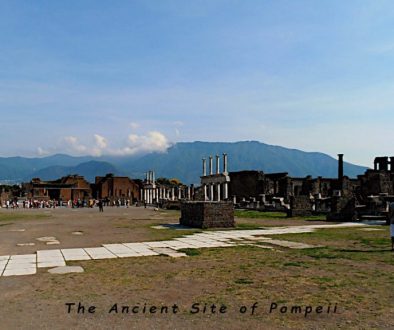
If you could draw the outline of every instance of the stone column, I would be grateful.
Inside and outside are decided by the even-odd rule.
[[[187,188],[187,199],[190,200],[191,200],[191,189],[189,185]]]
[[[181,187],[178,187],[178,200],[181,200],[182,196]]]
[[[220,201],[221,199],[221,185],[219,182],[217,185],[217,201]]]
[[[148,202],[147,189],[144,188],[144,202],[148,203],[146,202]]]
[[[210,184],[210,200],[213,201],[214,199],[214,188],[213,184]]]
[[[202,175],[203,176],[205,177],[207,173],[206,172],[206,160],[204,157],[202,160],[203,164],[203,168]]]
[[[226,201],[228,198],[228,184],[226,181],[224,184],[224,190],[223,197]]]
[[[225,153],[223,153],[223,173],[226,174],[228,173],[227,164],[227,154]]]
[[[207,185],[205,184],[203,185],[204,193],[204,201],[207,201],[208,200],[207,191]]]
[[[209,156],[209,174],[212,175],[213,175],[213,157],[211,156]]]
[[[220,174],[220,156],[218,155],[216,155],[216,174]]]
[[[140,200],[141,202],[144,198],[144,194],[143,196],[144,190],[142,189],[140,189]]]
[[[176,188],[172,187],[171,192],[171,200],[174,201],[175,199],[175,189]]]
[[[343,177],[343,173],[344,173],[343,169],[344,167],[343,158],[343,154],[338,154],[338,180],[342,181]]]

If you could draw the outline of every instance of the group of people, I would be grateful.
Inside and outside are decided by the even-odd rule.
[[[49,200],[35,200],[31,199],[23,200],[13,199],[4,201],[0,207],[8,209],[15,209],[19,208],[28,209],[35,209],[56,208],[61,206],[71,208],[82,208],[87,207],[92,208],[96,206],[100,208],[101,204],[101,209],[105,206],[120,207],[122,206],[128,208],[131,204],[131,200],[122,200],[118,199],[116,200],[102,199],[98,200],[94,199],[86,200],[77,199],[65,201],[53,199]]]

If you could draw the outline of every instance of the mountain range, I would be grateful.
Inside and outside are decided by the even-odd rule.
[[[152,153],[140,156],[127,156],[119,157],[109,156],[93,157],[89,156],[77,157],[61,154],[38,158],[12,157],[0,157],[0,181],[17,182],[29,181],[34,177],[38,177],[44,180],[53,180],[69,174],[76,174],[83,175],[89,181],[94,182],[94,177],[111,173],[118,175],[125,175],[135,178],[143,178],[146,171],[153,169],[156,173],[156,177],[178,178],[185,183],[198,183],[202,172],[202,158],[224,153],[228,154],[228,171],[253,170],[260,170],[266,173],[281,172],[288,172],[290,176],[302,177],[309,176],[337,177],[337,160],[329,155],[318,152],[309,152],[277,146],[270,145],[255,141],[246,141],[230,143],[224,142],[196,142],[183,142],[175,144],[163,153]],[[351,178],[363,173],[368,168],[344,162],[344,173]],[[220,160],[222,167],[222,156]]]

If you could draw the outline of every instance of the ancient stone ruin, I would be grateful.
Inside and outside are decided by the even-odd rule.
[[[232,201],[187,201],[181,203],[181,213],[180,224],[186,226],[205,229],[210,228],[226,228],[235,226],[234,215],[234,209]]]

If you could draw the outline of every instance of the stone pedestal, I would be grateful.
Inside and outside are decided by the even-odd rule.
[[[181,203],[181,213],[180,224],[186,226],[198,228],[226,228],[235,226],[234,215],[234,207],[232,202],[213,202],[191,201]]]

